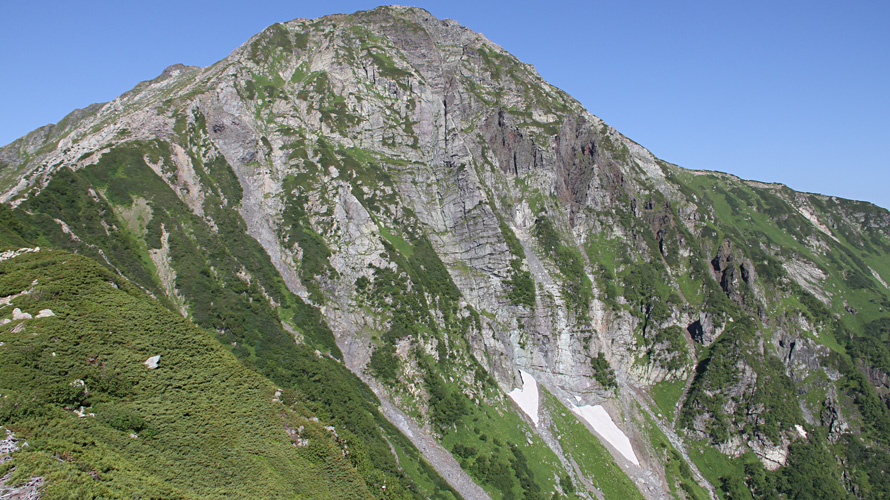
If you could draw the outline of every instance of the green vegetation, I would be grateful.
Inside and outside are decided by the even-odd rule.
[[[687,451],[689,457],[708,482],[717,488],[718,498],[723,499],[732,498],[727,496],[727,491],[725,486],[727,482],[726,478],[734,478],[729,481],[736,483],[744,477],[744,467],[742,463],[725,455],[703,442],[688,442]]]
[[[429,356],[422,356],[419,362],[424,373],[424,380],[429,396],[428,402],[429,406],[429,418],[438,431],[443,433],[453,429],[462,418],[469,413],[471,404],[467,396],[456,386],[446,382],[434,365],[434,361]]]
[[[707,415],[707,429],[712,442],[721,442],[727,440],[733,415],[724,413],[724,404],[733,389],[740,386],[753,385],[744,399],[737,401],[736,415],[750,415],[756,410],[757,419],[739,419],[734,422],[740,432],[755,433],[774,441],[778,440],[780,432],[792,429],[794,424],[802,424],[803,420],[796,397],[790,390],[794,385],[786,374],[784,365],[773,355],[758,352],[756,344],[757,338],[753,320],[747,319],[731,324],[719,339],[711,345],[696,369],[697,374],[687,396],[680,422],[684,426],[689,427],[696,416]],[[742,379],[740,367],[745,365],[749,366],[757,375],[756,381]]]
[[[494,499],[517,500],[550,499],[557,488],[554,478],[562,471],[558,459],[548,447],[511,408],[481,402],[469,406],[467,414],[455,422],[454,428],[443,436],[442,442],[452,453],[462,466]]]
[[[0,250],[15,249],[29,246],[29,242],[22,236],[28,231],[12,210],[5,204],[0,203]]]
[[[846,458],[849,464],[847,470],[851,471],[850,478],[851,485],[859,489],[861,498],[890,498],[890,480],[887,476],[886,472],[890,466],[890,454],[885,448],[878,446],[866,446],[853,435],[847,435],[832,451]]]
[[[550,393],[543,390],[543,402],[552,419],[552,430],[558,438],[563,451],[577,463],[582,473],[598,488],[602,491],[606,498],[627,499],[642,499],[643,497],[630,479],[615,462],[609,452],[572,412],[564,406]]]
[[[649,328],[666,320],[669,314],[668,298],[670,291],[666,284],[666,280],[662,269],[653,264],[642,261],[637,261],[630,265],[623,277],[624,295],[631,307],[631,311],[643,320],[641,328],[645,337],[649,332]]]
[[[832,358],[838,370],[844,377],[839,385],[842,390],[852,399],[862,416],[864,434],[878,441],[884,445],[890,445],[890,410],[873,385],[861,369],[855,367],[842,356],[838,355]],[[856,357],[856,349],[853,348],[853,360],[862,359]]]
[[[504,282],[511,287],[508,298],[512,304],[533,307],[536,299],[535,288],[535,283],[529,270],[523,267],[523,263],[526,259],[524,250],[520,242],[511,229],[503,220],[500,220],[500,228],[508,247],[509,252],[513,256],[510,261],[510,276]]]
[[[211,331],[244,363],[283,388],[298,391],[305,405],[323,420],[358,437],[369,458],[358,467],[362,479],[374,489],[386,484],[389,491],[405,491],[422,496],[449,491],[440,478],[423,460],[417,450],[379,412],[377,399],[354,375],[328,355],[316,356],[316,348],[336,358],[341,356],[319,311],[289,292],[261,246],[249,236],[243,220],[231,204],[239,202],[238,183],[228,166],[201,161],[197,154],[191,160],[205,190],[204,214],[217,224],[213,231],[205,219],[196,216],[145,164],[143,157],[147,154],[168,163],[164,148],[133,142],[105,154],[101,163],[76,172],[61,171],[41,194],[30,199],[14,212],[30,238],[43,246],[57,245],[105,260],[140,285],[163,297],[153,275],[153,263],[147,251],[162,248],[165,234],[169,247],[170,264],[176,273],[175,286],[186,302],[190,320]],[[116,217],[110,203],[129,204],[137,193],[149,200],[152,215],[144,240],[135,238]],[[299,334],[305,343],[298,344],[281,323],[288,322]],[[78,241],[63,232],[53,218],[65,220]],[[201,128],[184,131],[200,145]],[[394,447],[401,458],[401,468],[391,451]]]
[[[617,389],[618,386],[614,371],[605,358],[603,352],[599,352],[596,357],[591,358],[591,367],[593,371],[593,376],[602,387],[609,389]]]
[[[263,64],[279,55],[275,52],[280,51],[286,54],[291,54],[294,49],[294,43],[287,28],[280,23],[276,23],[262,31],[255,41],[251,44],[248,57],[258,64]],[[305,38],[299,40],[305,49]]]
[[[681,399],[686,382],[684,379],[678,380],[665,380],[654,385],[651,389],[650,394],[665,418],[670,421],[678,404],[682,403]]]
[[[690,362],[688,351],[686,338],[682,330],[679,326],[673,325],[657,331],[655,335],[651,337],[651,342],[648,353],[650,359],[667,370],[672,371],[676,371],[689,366]]]
[[[774,471],[767,471],[753,453],[748,453],[733,460],[706,446],[689,453],[699,468],[719,490],[720,496],[728,500],[768,500],[791,499],[800,500],[818,498],[847,499],[855,498],[841,486],[839,467],[829,445],[820,431],[808,432],[808,438],[791,444],[786,465]],[[884,478],[879,478],[875,489],[868,485],[869,493],[887,492]],[[855,479],[867,485],[868,476],[857,463],[858,475]],[[865,495],[858,498],[882,498],[879,494],[874,496]],[[879,463],[887,464],[885,454]],[[853,452],[854,460],[862,458]],[[860,446],[859,451],[866,450]]]
[[[405,257],[410,259],[413,256],[414,252],[412,245],[394,231],[386,227],[380,227],[380,232],[383,237]]]
[[[534,222],[533,233],[547,256],[553,259],[564,279],[566,301],[578,317],[583,319],[588,317],[588,310],[592,296],[592,284],[585,270],[583,260],[579,251],[575,248],[564,244],[549,218],[541,217]]]
[[[639,411],[645,420],[642,424],[648,435],[649,441],[664,465],[667,478],[671,492],[676,496],[680,490],[691,500],[705,500],[709,498],[707,490],[698,484],[690,467],[683,457],[674,447],[652,419],[645,411]]]
[[[0,347],[0,393],[0,424],[27,438],[29,446],[2,468],[16,467],[11,483],[38,475],[46,478],[45,498],[206,498],[235,497],[292,498],[295,493],[316,497],[373,498],[358,469],[369,460],[364,444],[347,430],[326,431],[299,396],[278,404],[272,400],[275,389],[267,380],[245,368],[207,333],[157,303],[142,291],[87,258],[63,252],[43,250],[0,263],[0,292],[7,296],[32,287],[32,293],[14,301],[24,311],[53,310],[55,317],[15,321],[0,328],[4,346]],[[159,367],[150,371],[142,362],[159,354]],[[293,446],[298,437],[309,440],[307,445]],[[80,408],[87,416],[80,418],[73,412]]]
[[[412,73],[397,67],[392,58],[384,52],[370,51],[369,49],[368,54],[371,59],[378,68],[381,76],[395,80],[401,79],[412,75]]]
[[[768,496],[777,490],[790,499],[835,498],[839,499],[852,497],[841,487],[835,456],[829,452],[820,436],[814,433],[807,440],[790,444],[788,461],[778,474],[771,478],[764,473],[762,477],[746,468],[750,488],[760,497]]]
[[[394,344],[390,338],[392,334],[385,336],[383,345],[375,349],[370,356],[369,367],[374,375],[380,380],[386,383],[395,384],[398,380],[399,362]]]
[[[589,260],[594,269],[593,275],[602,294],[599,298],[616,310],[620,307],[617,302],[619,291],[616,281],[616,265],[618,261],[618,253],[622,243],[616,239],[607,239],[600,235],[592,234],[588,236],[588,243],[585,250]]]

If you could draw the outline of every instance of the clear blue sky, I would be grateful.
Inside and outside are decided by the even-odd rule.
[[[622,1],[427,1],[416,2],[439,18],[451,18],[483,34],[524,61],[535,65],[544,78],[576,97],[588,109],[661,158],[689,168],[718,170],[757,180],[783,182],[796,189],[866,200],[890,209],[890,1]],[[0,7],[0,58],[4,70],[0,83],[0,144],[7,143],[41,125],[58,121],[72,109],[109,100],[174,63],[209,66],[266,26],[279,21],[369,9],[378,4],[365,1],[176,1],[130,2],[52,0],[41,2],[4,1]]]

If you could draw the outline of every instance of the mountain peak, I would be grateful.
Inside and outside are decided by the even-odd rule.
[[[176,65],[114,100],[0,150],[0,187],[9,206],[0,221],[33,240],[87,254],[212,334],[248,366],[312,400],[307,406],[330,414],[337,443],[358,444],[349,459],[373,487],[396,484],[425,498],[438,496],[551,498],[555,495],[618,498],[707,498],[715,491],[777,491],[788,497],[840,498],[853,475],[861,488],[881,489],[867,458],[888,456],[887,328],[890,305],[890,213],[871,205],[793,191],[720,173],[692,171],[661,161],[541,78],[535,70],[474,31],[416,8],[389,6],[361,12],[274,24],[207,69]]]

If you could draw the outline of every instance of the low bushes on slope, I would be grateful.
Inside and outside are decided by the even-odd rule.
[[[0,328],[0,423],[30,443],[0,473],[15,467],[11,483],[34,475],[46,477],[46,498],[293,498],[371,498],[351,458],[350,444],[360,453],[361,443],[343,429],[325,429],[302,404],[291,398],[289,406],[277,400],[273,384],[244,367],[211,336],[160,305],[143,292],[86,257],[46,250],[19,256],[0,263],[0,297],[27,291],[0,310],[2,318],[10,318],[15,306],[35,317],[40,310],[50,309],[55,316],[11,321]],[[159,367],[150,370],[143,362],[159,354]]]

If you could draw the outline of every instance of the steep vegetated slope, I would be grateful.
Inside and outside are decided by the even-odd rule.
[[[3,466],[13,473],[5,480],[10,484],[42,476],[48,498],[291,498],[295,495],[322,498],[372,498],[355,465],[367,458],[347,430],[325,427],[293,391],[278,390],[267,380],[243,366],[213,338],[91,259],[59,251],[41,250],[23,253],[0,263],[0,287],[5,297],[14,297],[5,307],[19,310],[2,327],[0,386],[3,390],[0,414],[6,428],[27,437],[28,447]]]
[[[27,241],[92,257],[132,288],[127,300],[156,301],[216,336],[244,365],[293,395],[295,418],[311,413],[365,452],[346,456],[356,475],[377,497],[502,498],[887,498],[890,361],[890,213],[872,205],[668,165],[607,125],[495,44],[452,21],[439,21],[419,8],[383,7],[371,11],[272,25],[211,68],[175,66],[110,103],[88,108],[0,149],[7,245],[15,249]]]

